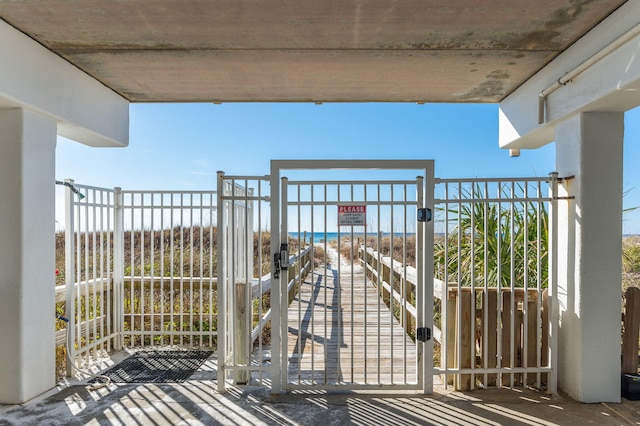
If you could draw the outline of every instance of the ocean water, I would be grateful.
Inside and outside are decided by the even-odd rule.
[[[321,243],[325,241],[329,242],[338,240],[338,232],[313,232],[313,243]],[[300,232],[299,237],[297,232],[289,232],[289,235],[291,238],[300,239],[304,238],[304,232]],[[351,237],[351,232],[346,230],[341,232],[340,233],[340,238]],[[353,235],[354,239],[357,238],[364,239],[365,234],[361,232],[354,232]],[[376,237],[376,233],[367,233],[367,238]],[[306,236],[308,242],[311,238],[311,233],[307,231]],[[404,233],[395,233],[395,237],[402,237]],[[382,236],[387,238],[391,233],[383,233]],[[407,233],[407,236],[411,236],[416,235],[413,233]]]

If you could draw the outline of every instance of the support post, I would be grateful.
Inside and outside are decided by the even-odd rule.
[[[26,110],[16,109],[0,109],[0,181],[0,234],[2,238],[0,250],[0,337],[3,343],[0,347],[0,404],[13,404],[22,403],[54,387],[55,383],[55,281],[55,169],[56,123],[48,118]]]
[[[556,152],[557,170],[562,178],[567,177],[559,188],[558,216],[559,224],[558,245],[558,299],[560,316],[558,358],[558,386],[572,398],[582,402],[620,402],[621,312],[622,166],[622,155],[624,124],[624,112],[589,112],[576,114],[556,127]]]

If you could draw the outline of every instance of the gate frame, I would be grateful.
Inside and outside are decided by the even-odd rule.
[[[383,170],[387,171],[400,170],[420,170],[424,179],[423,193],[422,206],[434,209],[434,160],[271,160],[270,176],[271,212],[271,238],[272,306],[272,386],[271,393],[277,394],[286,392],[288,364],[288,351],[285,338],[287,331],[287,324],[282,317],[283,311],[287,309],[286,292],[282,288],[282,278],[275,278],[276,266],[274,260],[274,249],[278,250],[281,244],[287,244],[287,230],[281,219],[281,212],[287,208],[286,202],[281,195],[281,170]],[[423,282],[422,299],[416,301],[417,309],[422,311],[421,321],[415,326],[433,328],[433,244],[425,244],[429,235],[433,238],[433,220],[416,229],[417,247],[424,247],[421,260],[418,264],[417,274]],[[427,394],[433,393],[433,339],[417,345],[418,367],[422,369],[418,374],[418,387],[422,383],[422,393]]]

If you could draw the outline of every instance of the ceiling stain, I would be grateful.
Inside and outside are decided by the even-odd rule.
[[[460,98],[465,101],[474,102],[486,102],[489,100],[494,100],[494,102],[500,99],[504,96],[507,85],[507,81],[511,78],[511,74],[508,70],[500,69],[492,71],[486,75],[486,80],[468,92],[461,95]]]

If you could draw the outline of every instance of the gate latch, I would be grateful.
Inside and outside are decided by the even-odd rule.
[[[288,244],[284,243],[286,244],[281,244],[279,252],[274,254],[274,278],[277,279],[280,277],[280,270],[287,270],[289,266],[288,261],[289,261]]]
[[[280,253],[278,252],[273,255],[274,259],[274,268],[273,277],[274,279],[278,279],[280,276]]]
[[[431,340],[431,328],[425,327],[418,327],[416,331],[416,339],[421,342],[426,342],[430,340]]]
[[[417,215],[417,221],[420,222],[430,222],[432,219],[432,210],[428,208],[418,208]]]

